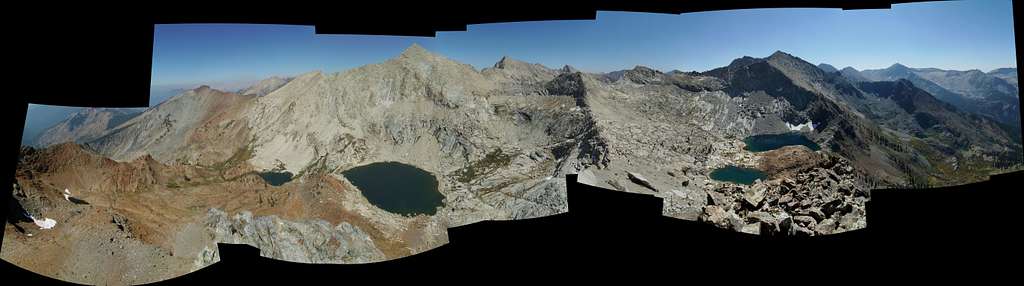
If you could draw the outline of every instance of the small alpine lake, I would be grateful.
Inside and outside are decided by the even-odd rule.
[[[370,203],[389,212],[410,216],[421,214],[434,215],[439,207],[443,206],[444,195],[440,194],[438,180],[430,173],[414,166],[396,162],[378,162],[352,168],[342,173],[351,183],[357,187]]]
[[[281,172],[275,171],[266,171],[258,173],[261,178],[269,184],[275,186],[280,186],[292,180],[293,178],[293,174],[289,172],[285,171]]]
[[[711,179],[747,185],[753,184],[754,180],[766,178],[765,174],[758,170],[757,169],[729,165],[713,170],[710,174]]]
[[[773,150],[786,146],[795,145],[802,145],[807,147],[814,151],[821,150],[820,146],[802,134],[796,133],[784,133],[780,134],[766,134],[750,136],[743,140],[746,145],[745,149],[754,152],[761,152]]]

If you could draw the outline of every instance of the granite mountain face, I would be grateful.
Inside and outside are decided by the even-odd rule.
[[[825,235],[866,227],[865,206],[872,188],[942,186],[984,180],[990,174],[1021,168],[1021,142],[997,121],[965,111],[938,98],[914,80],[927,78],[908,72],[915,79],[869,82],[860,79],[876,78],[848,68],[828,71],[781,51],[765,58],[741,57],[723,67],[704,72],[664,72],[641,66],[609,73],[586,73],[569,66],[555,69],[506,57],[481,71],[413,45],[391,60],[336,73],[311,72],[291,78],[271,78],[236,93],[199,86],[129,118],[94,110],[54,126],[46,148],[24,148],[18,167],[16,201],[34,217],[56,218],[61,222],[53,229],[36,231],[28,220],[18,224],[25,236],[8,232],[3,243],[5,259],[40,273],[84,283],[144,283],[183,274],[217,261],[215,242],[254,244],[266,257],[308,263],[359,263],[397,258],[429,250],[447,242],[446,228],[482,221],[543,217],[567,211],[565,174],[577,174],[581,183],[664,198],[663,214],[761,235]],[[434,215],[398,215],[371,204],[342,173],[348,169],[377,162],[397,162],[421,168],[436,177],[443,204]],[[131,281],[100,275],[103,267],[70,263],[77,258],[44,253],[27,260],[27,250],[72,240],[82,247],[108,247],[109,235],[115,235],[120,248],[103,248],[110,266],[131,269],[158,266],[170,269],[167,273],[138,273]],[[823,147],[819,150],[798,145],[762,152],[750,151],[748,137],[775,134],[798,134]],[[727,165],[758,169],[765,176],[748,185],[712,179],[712,172]],[[981,98],[1000,97],[970,87],[976,80],[952,87],[959,79],[942,82],[957,92],[973,92]],[[270,171],[294,174],[284,185],[271,185],[258,175]],[[64,188],[88,204],[67,204],[61,194]]]

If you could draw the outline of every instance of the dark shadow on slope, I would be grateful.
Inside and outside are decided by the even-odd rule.
[[[68,200],[73,203],[81,205],[89,205],[89,203],[87,201],[73,197],[69,197]]]

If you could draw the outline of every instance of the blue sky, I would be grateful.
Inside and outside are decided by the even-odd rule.
[[[152,84],[158,86],[208,84],[233,88],[248,82],[273,75],[294,75],[313,70],[336,72],[394,57],[411,44],[417,43],[432,51],[479,68],[490,66],[504,56],[557,68],[567,64],[590,72],[606,72],[642,65],[662,70],[702,71],[726,65],[733,59],[743,56],[766,57],[776,50],[785,51],[813,63],[829,63],[839,68],[850,66],[860,69],[884,68],[896,62],[913,67],[932,67],[961,70],[978,69],[985,71],[1001,67],[1016,67],[1011,1],[1006,0],[971,0],[952,2],[919,3],[895,5],[889,10],[852,10],[803,8],[732,10],[675,15],[616,12],[599,12],[596,20],[527,22],[473,25],[460,32],[439,32],[436,37],[371,36],[353,35],[315,35],[313,26],[196,24],[157,25],[155,30]]]

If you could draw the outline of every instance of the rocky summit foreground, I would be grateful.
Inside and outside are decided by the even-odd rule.
[[[567,211],[565,174],[578,174],[579,183],[664,198],[664,215],[760,235],[823,235],[864,228],[869,189],[884,187],[917,187],[960,184],[984,179],[989,174],[1020,168],[1020,143],[992,121],[945,107],[908,82],[852,83],[836,72],[826,72],[782,51],[763,59],[743,57],[725,67],[701,73],[663,72],[644,67],[609,73],[585,73],[568,66],[556,69],[505,58],[483,71],[413,46],[391,60],[332,74],[313,72],[286,79],[273,78],[237,94],[203,86],[183,93],[141,113],[117,116],[91,111],[46,135],[48,148],[23,148],[13,189],[18,219],[7,224],[2,258],[32,271],[63,280],[94,284],[124,284],[160,281],[193,271],[218,261],[216,243],[248,244],[259,248],[262,256],[303,263],[366,263],[413,255],[447,243],[447,228],[481,221],[537,218]],[[435,176],[444,202],[434,214],[397,215],[370,203],[342,172],[376,162],[397,162],[417,167]],[[769,134],[799,134],[816,147],[787,146],[752,152],[747,137]],[[748,184],[713,179],[712,173],[727,166],[755,170],[759,177]],[[259,175],[270,171],[290,174],[287,183],[273,184]],[[924,118],[907,125],[901,119]]]

